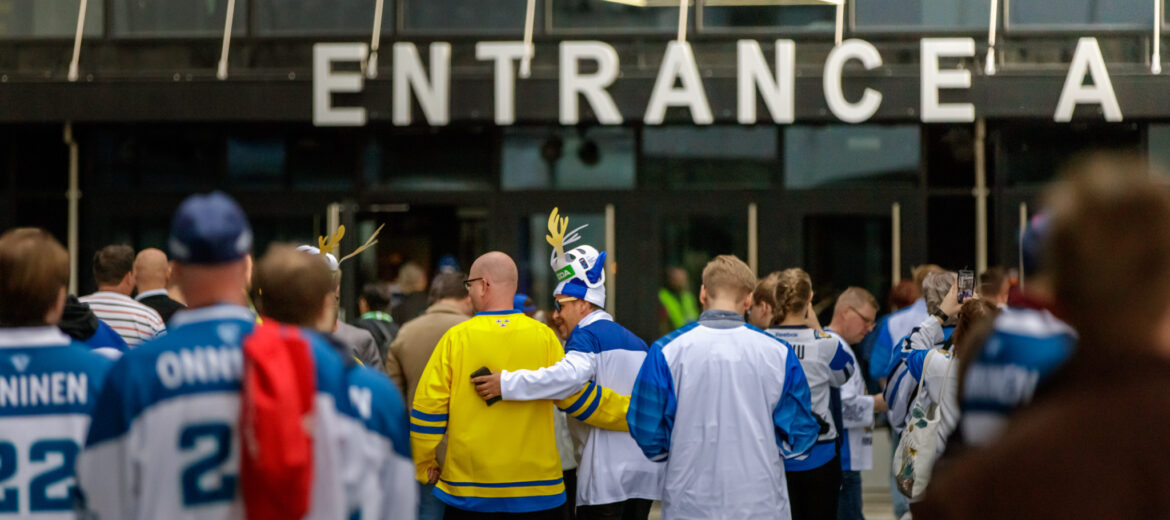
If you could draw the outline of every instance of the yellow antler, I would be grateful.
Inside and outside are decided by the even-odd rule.
[[[321,254],[331,253],[339,248],[340,243],[345,234],[345,229],[344,225],[340,225],[333,236],[323,236],[318,238],[319,249]]]
[[[564,252],[563,244],[565,232],[568,228],[569,217],[559,218],[559,208],[554,208],[550,214],[548,222],[548,229],[550,234],[546,237],[546,241],[555,248],[556,252],[558,258],[564,258]]]
[[[339,264],[363,252],[378,243],[377,237],[384,226],[384,223],[375,230],[365,244],[359,247],[349,254],[339,260]]]

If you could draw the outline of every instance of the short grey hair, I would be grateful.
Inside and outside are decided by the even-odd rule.
[[[935,314],[939,312],[940,306],[946,295],[957,280],[957,273],[949,271],[935,271],[928,274],[923,281],[922,293],[926,303],[928,313]]]

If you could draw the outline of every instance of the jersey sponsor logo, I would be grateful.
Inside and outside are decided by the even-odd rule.
[[[172,390],[184,385],[219,383],[240,380],[243,368],[242,350],[227,346],[214,347],[204,346],[180,349],[176,351],[167,351],[160,354],[156,362],[156,372],[163,386]]]
[[[0,376],[0,407],[59,405],[83,405],[87,403],[88,395],[87,373],[52,372],[47,373],[28,375]]]

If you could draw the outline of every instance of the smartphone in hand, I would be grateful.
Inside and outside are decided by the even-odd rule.
[[[473,379],[477,377],[491,375],[491,370],[484,366],[471,373],[469,377]],[[486,400],[486,404],[490,406],[501,400],[501,396],[495,396],[491,398]]]
[[[970,270],[960,270],[958,276],[957,299],[958,303],[962,304],[968,299],[974,296],[975,292],[975,273]]]

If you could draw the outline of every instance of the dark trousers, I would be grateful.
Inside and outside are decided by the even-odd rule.
[[[563,475],[566,497],[565,507],[561,518],[564,520],[575,520],[577,483],[577,469],[570,469],[572,470],[563,471]]]
[[[838,503],[838,520],[864,520],[861,481],[861,475],[859,471],[843,471],[841,491]]]
[[[835,457],[820,467],[811,470],[794,472],[786,472],[787,485],[793,520],[836,520],[838,503],[842,474],[839,458]]]
[[[647,520],[653,501],[644,499],[630,499],[622,502],[599,505],[581,506],[577,508],[577,520]]]
[[[553,509],[526,513],[484,513],[471,511],[461,510],[448,505],[445,511],[444,520],[559,520],[563,519],[564,509],[563,505]]]

